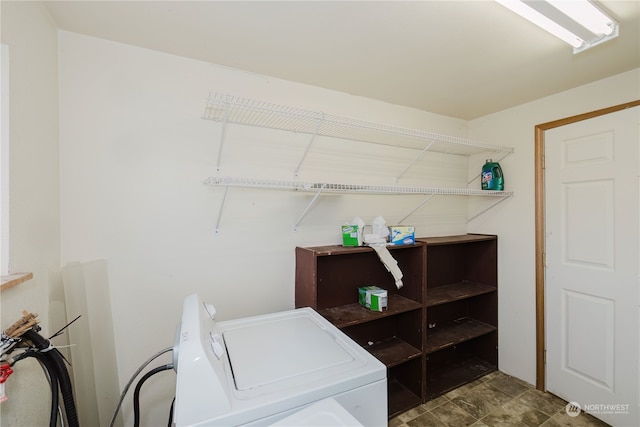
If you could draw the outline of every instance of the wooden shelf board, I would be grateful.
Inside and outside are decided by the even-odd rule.
[[[443,349],[469,340],[492,332],[497,330],[497,327],[485,323],[471,318],[465,317],[435,328],[427,330],[427,340],[425,353],[429,354]]]
[[[497,240],[497,236],[493,235],[473,234],[468,234],[464,235],[447,236],[433,237],[424,237],[416,238],[416,242],[423,242],[429,245],[445,245],[465,243],[484,241],[491,240]]]
[[[456,283],[427,289],[426,306],[429,307],[447,303],[480,295],[497,291],[496,287],[480,283],[468,281],[464,281]]]
[[[1,282],[0,291],[4,291],[27,281],[33,278],[33,273],[17,273],[6,276],[1,276]]]
[[[496,370],[497,366],[473,355],[467,354],[458,357],[452,358],[440,363],[431,363],[427,362],[427,400],[433,399],[458,387],[492,372]]]
[[[388,367],[392,367],[420,356],[422,354],[421,350],[407,343],[396,337],[377,343],[370,346],[365,346],[363,347]]]
[[[315,252],[317,256],[325,256],[360,253],[375,252],[370,246],[354,246],[330,245],[328,246],[320,246],[303,248],[303,249]],[[422,243],[414,243],[416,244],[400,245],[387,245],[387,249],[390,251],[400,250],[409,248],[413,248],[422,246]]]
[[[422,309],[421,303],[409,299],[396,294],[388,296],[387,310],[380,312],[370,310],[357,303],[334,307],[318,310],[319,313],[339,328],[356,325],[405,312]]]

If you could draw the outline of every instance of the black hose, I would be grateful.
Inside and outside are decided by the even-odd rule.
[[[33,330],[29,330],[22,335],[33,343],[35,347],[41,350],[40,354],[49,361],[52,370],[56,375],[63,400],[68,427],[79,427],[79,423],[73,395],[72,385],[62,354],[55,348],[50,349],[50,342]]]
[[[57,349],[53,349],[43,354],[49,357],[57,373],[67,421],[67,425],[70,427],[79,427],[79,422],[73,392],[72,383],[62,355]]]
[[[28,357],[32,357],[38,360],[43,368],[46,372],[50,384],[52,397],[51,400],[51,409],[49,427],[56,427],[58,418],[59,393],[58,389],[59,385],[57,374],[55,369],[52,365],[50,360],[42,353],[32,351],[28,351],[21,354],[19,360],[17,357],[14,363]]]
[[[173,364],[168,364],[157,367],[153,369],[148,372],[140,379],[135,388],[134,395],[134,427],[139,427],[140,421],[140,417],[139,412],[140,408],[139,399],[140,391],[143,384],[152,376],[160,372],[173,369]]]
[[[126,395],[130,387],[133,383],[135,379],[142,371],[142,370],[154,360],[164,354],[173,350],[173,347],[168,347],[160,351],[155,354],[140,366],[132,376],[127,383],[121,394],[116,407],[112,415],[109,427],[114,427],[117,416]]]
[[[175,397],[174,397],[171,404],[170,409],[168,421],[168,427],[172,427],[173,423],[173,417],[175,401]]]

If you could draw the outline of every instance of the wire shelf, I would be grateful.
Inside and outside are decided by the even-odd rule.
[[[423,150],[427,147],[430,151],[467,156],[486,152],[505,153],[512,153],[514,148],[488,144],[468,139],[377,123],[291,107],[219,93],[211,93],[208,99],[202,119],[275,129],[308,134],[332,137],[405,148]]]
[[[406,186],[365,185],[288,181],[225,177],[209,177],[203,182],[207,185],[213,186],[236,187],[312,192],[354,194],[403,195],[401,194],[432,195],[476,196],[511,197],[513,192],[479,190],[459,188],[449,188]]]

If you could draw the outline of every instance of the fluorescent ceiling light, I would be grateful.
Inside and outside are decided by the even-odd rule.
[[[592,1],[585,0],[495,0],[499,3],[561,39],[574,47],[574,53],[577,53],[618,36],[618,23],[601,11]]]

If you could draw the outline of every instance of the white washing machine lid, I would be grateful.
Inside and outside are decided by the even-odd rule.
[[[383,364],[312,309],[304,308],[259,316],[219,322],[214,321],[214,308],[201,302],[196,293],[185,298],[182,320],[174,354],[177,371],[175,418],[177,426],[240,425],[267,418],[309,405],[319,400],[351,391],[386,380],[386,368]]]
[[[352,362],[355,358],[340,343],[333,334],[322,328],[308,316],[284,316],[270,320],[266,319],[258,323],[248,324],[241,327],[225,329],[222,333],[227,351],[236,389],[242,391],[273,384],[287,379],[301,376]]]

